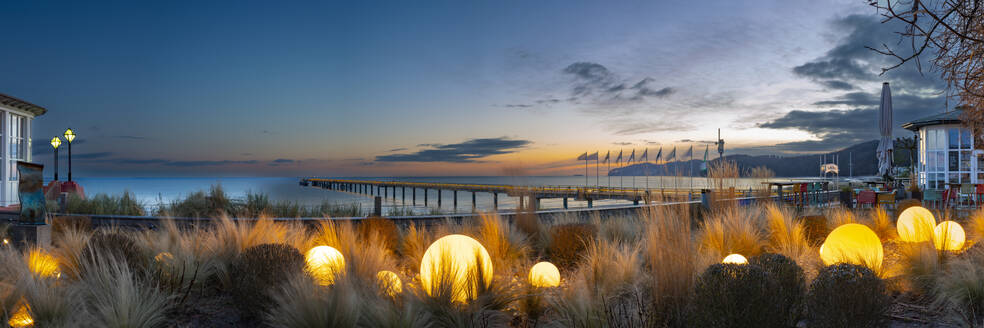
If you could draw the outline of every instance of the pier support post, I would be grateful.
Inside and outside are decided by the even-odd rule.
[[[374,198],[374,203],[373,216],[377,216],[377,217],[381,216],[382,197],[377,196],[375,197]]]
[[[458,204],[457,191],[458,190],[453,190],[453,209],[457,209]]]
[[[638,199],[634,199],[633,201],[633,205],[639,205],[639,201]]]
[[[405,190],[406,190],[405,186],[403,187],[401,187],[401,203],[405,203]]]
[[[442,191],[443,190],[439,189],[437,191],[437,203],[438,203],[437,207],[440,208],[442,204]]]
[[[416,188],[414,187],[411,188],[412,192],[412,205],[415,206],[416,204]]]
[[[534,206],[533,210],[539,210],[540,208],[541,203],[541,199],[539,197],[535,197],[534,200]]]
[[[568,199],[569,198],[565,197],[563,199],[563,207],[564,209],[568,209]]]
[[[493,193],[493,209],[497,211],[498,209],[498,195],[497,193]]]
[[[388,197],[388,191],[389,191],[387,187],[386,186],[382,186],[383,192],[383,198]]]
[[[424,201],[424,205],[425,207],[428,206],[428,192],[427,188],[425,188],[423,189]]]
[[[476,192],[473,191],[472,194],[472,212],[476,212],[475,211],[477,207],[476,196]]]
[[[589,198],[587,200],[588,208],[593,208],[593,200]]]

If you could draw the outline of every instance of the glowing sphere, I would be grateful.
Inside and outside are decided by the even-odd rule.
[[[491,283],[493,272],[492,262],[488,252],[478,241],[467,236],[456,234],[441,237],[428,247],[421,260],[420,273],[421,286],[428,295],[435,296],[437,292],[449,293],[453,301],[466,302],[469,297],[477,294],[479,283],[484,283],[486,287]],[[441,291],[442,287],[452,289],[449,291]],[[479,275],[483,281],[475,281]]]
[[[402,283],[400,279],[396,273],[386,270],[377,272],[377,280],[380,286],[380,289],[390,296],[394,296],[402,292]]]
[[[58,265],[56,260],[54,257],[40,249],[33,249],[28,253],[27,260],[27,264],[30,271],[42,277],[50,277],[58,275]]]
[[[314,277],[318,284],[325,286],[333,284],[337,276],[344,271],[345,265],[344,257],[341,252],[334,248],[329,246],[318,246],[309,250],[305,255],[306,269],[309,274]]]
[[[880,269],[884,254],[881,242],[877,235],[867,226],[854,223],[842,225],[833,230],[828,236],[822,246],[821,251],[821,258],[825,265],[830,265],[838,263],[848,263],[867,266],[872,269],[876,270]]]
[[[957,222],[951,221],[943,221],[934,229],[934,244],[937,250],[957,251],[962,249],[966,238],[965,231]]]
[[[535,287],[555,287],[559,286],[561,280],[559,271],[557,267],[551,263],[547,262],[539,262],[532,267],[529,274],[529,280],[531,285]]]
[[[730,254],[723,259],[722,263],[729,264],[747,264],[747,259],[743,256],[739,254]]]
[[[29,308],[25,304],[21,304],[19,308],[11,315],[8,321],[9,326],[16,328],[27,327],[32,326],[34,322],[29,312]]]
[[[918,206],[914,206],[908,208],[901,213],[897,221],[897,231],[899,236],[902,241],[911,242],[918,242],[929,241],[933,235],[933,228],[937,225],[933,215],[928,209]]]

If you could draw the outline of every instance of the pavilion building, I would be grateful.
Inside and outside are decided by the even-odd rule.
[[[47,110],[40,106],[0,93],[0,145],[4,145],[0,151],[0,178],[3,187],[0,187],[0,206],[7,206],[19,203],[18,196],[18,179],[16,161],[32,161],[32,122],[35,117],[45,114]]]
[[[981,155],[983,151],[977,148],[984,148],[984,145],[974,145],[975,139],[970,130],[962,126],[960,118],[962,111],[958,109],[922,118],[903,124],[903,128],[915,132],[917,138],[918,158],[916,167],[918,183],[921,188],[938,190],[943,189],[948,185],[955,185],[965,183],[984,183],[984,159]]]

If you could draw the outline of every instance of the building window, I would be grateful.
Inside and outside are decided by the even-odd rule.
[[[27,145],[25,136],[27,129],[27,119],[26,117],[14,114],[10,114],[8,119],[9,129],[9,163],[10,181],[15,181],[18,179],[16,165],[17,161],[26,159]]]
[[[920,142],[919,167],[921,171],[919,177],[920,181],[927,189],[943,189],[949,184],[974,183],[984,183],[984,159],[974,154],[973,136],[969,130],[954,126],[937,126],[935,127],[926,127],[919,132]]]

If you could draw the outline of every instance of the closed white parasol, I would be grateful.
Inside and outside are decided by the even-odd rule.
[[[879,113],[879,125],[881,137],[877,149],[879,176],[884,176],[891,169],[892,163],[893,140],[892,136],[893,114],[890,86],[888,82],[884,82],[881,97]]]

